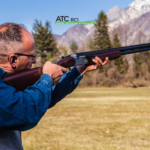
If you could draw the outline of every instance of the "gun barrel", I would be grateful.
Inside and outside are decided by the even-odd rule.
[[[121,52],[121,55],[124,55],[134,53],[145,51],[146,51],[150,50],[150,47],[146,47],[142,48],[139,48],[131,50],[128,50]]]
[[[134,53],[143,51],[147,51],[150,50],[150,43],[146,43],[148,44],[144,44],[129,46],[121,47],[108,49],[100,50],[95,51],[87,52],[76,53],[77,57],[85,55],[86,57],[86,55],[97,54],[106,53],[116,51],[120,51],[121,55],[124,55]]]

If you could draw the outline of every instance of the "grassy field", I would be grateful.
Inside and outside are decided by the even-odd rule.
[[[45,115],[38,125],[33,129],[22,133],[23,141],[23,145],[25,150],[150,150],[150,88],[101,88],[81,89],[79,88],[71,94],[62,101],[58,103],[55,107],[47,111]]]

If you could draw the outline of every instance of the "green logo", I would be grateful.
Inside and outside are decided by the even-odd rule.
[[[55,24],[95,24],[95,22],[55,22]]]

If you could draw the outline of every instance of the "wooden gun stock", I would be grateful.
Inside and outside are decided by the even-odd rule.
[[[8,75],[4,77],[5,81],[6,84],[14,87],[16,90],[21,91],[25,90],[28,86],[32,86],[35,82],[39,80],[39,79],[43,73],[42,72],[42,67],[36,67],[38,68],[31,69],[24,71],[23,71],[19,73]]]

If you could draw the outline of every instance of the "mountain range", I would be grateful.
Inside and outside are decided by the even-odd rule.
[[[138,0],[134,1],[128,6],[124,9],[122,9],[117,6],[114,7],[107,12],[109,30],[110,34],[112,34],[114,30],[119,31],[119,27],[123,26],[122,27],[121,31],[123,28],[126,35],[128,31],[127,39],[125,43],[123,40],[125,39],[121,39],[122,43],[122,45],[130,45],[135,44],[139,41],[136,40],[143,40],[142,38],[144,38],[146,41],[143,42],[148,42],[150,35],[150,0]],[[76,26],[72,27],[66,31],[63,35],[54,35],[56,38],[58,42],[58,46],[59,45],[69,46],[73,39],[74,40],[75,40],[80,48],[82,42],[86,41],[90,38],[92,38],[95,30],[95,26],[93,25],[74,25]],[[141,39],[137,39],[137,34],[138,35],[141,35],[139,36]]]

